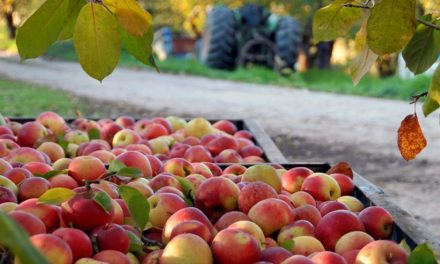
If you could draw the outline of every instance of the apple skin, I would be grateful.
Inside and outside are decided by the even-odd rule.
[[[23,125],[19,131],[17,135],[17,142],[20,146],[25,147],[34,147],[38,141],[42,139],[48,135],[49,133],[45,127],[39,123],[34,121],[32,122],[28,122],[24,124]]]
[[[121,162],[128,167],[133,167],[139,169],[142,173],[144,178],[145,177],[151,177],[153,173],[152,172],[151,166],[149,161],[147,157],[143,154],[137,151],[127,151],[117,156],[115,160],[116,160]]]
[[[9,213],[15,210],[18,205],[17,203],[13,202],[3,202],[5,203],[0,203],[0,211],[4,212],[5,213]]]
[[[193,174],[189,175],[185,178],[188,180],[192,183],[195,190],[196,192],[201,183],[205,181],[206,179],[205,177],[199,174]]]
[[[315,173],[305,178],[300,190],[307,192],[313,196],[317,201],[322,201],[335,200],[341,196],[341,191],[339,186],[337,182],[330,176],[326,174],[322,173]]]
[[[71,264],[73,260],[72,252],[70,248],[66,242],[57,236],[52,234],[38,234],[30,237],[30,240],[33,246],[51,263],[67,264]]]
[[[125,147],[131,144],[135,144],[140,142],[142,138],[141,137],[138,133],[133,130],[127,129],[122,129],[115,134],[112,141],[112,146],[115,147]]]
[[[266,183],[273,187],[277,193],[280,193],[282,189],[282,184],[281,180],[276,171],[272,166],[268,165],[264,165],[260,164],[262,165],[254,165],[248,168],[244,174],[242,176],[242,181],[244,182],[248,182],[261,181]]]
[[[30,178],[32,177],[32,173],[28,170],[23,168],[13,168],[4,173],[4,176],[9,179],[17,185],[21,183],[24,179]]]
[[[166,117],[166,119],[171,125],[173,133],[179,130],[184,128],[187,122],[183,119],[178,117],[173,116],[170,116]]]
[[[185,152],[183,157],[190,162],[212,162],[213,158],[210,152],[204,147],[200,145],[196,146],[192,146],[188,148]]]
[[[350,250],[352,251],[345,252],[345,253],[341,255],[345,260],[347,263],[348,264],[356,264],[356,258],[360,250]]]
[[[407,263],[408,254],[405,249],[399,246],[396,242],[389,240],[377,240],[368,244],[361,249],[358,254],[356,258],[356,264],[378,264],[382,263],[403,264]]]
[[[232,164],[224,169],[222,174],[227,174],[240,175],[244,174],[247,168],[244,166],[240,164]]]
[[[13,140],[12,139],[0,138],[0,158],[5,157],[9,155],[11,151],[15,150],[20,148],[20,145],[19,145]]]
[[[11,164],[5,160],[1,158],[0,159],[0,175],[4,175],[4,173],[12,169],[13,168]]]
[[[37,198],[32,198],[20,203],[15,210],[22,210],[30,213],[36,216],[41,220],[42,220],[46,227],[46,230],[49,232],[59,227],[60,223],[59,212],[59,207],[54,205],[45,204],[39,203]]]
[[[168,134],[174,133],[173,132],[173,127],[171,123],[168,119],[161,117],[156,117],[151,120],[151,122],[155,123],[160,124],[166,128]]]
[[[88,193],[84,194],[77,194],[69,200],[61,204],[61,215],[64,222],[68,225],[72,224],[75,227],[87,232],[92,230],[96,227],[111,222],[114,216],[114,211],[113,204],[110,208],[110,210],[108,213],[94,200],[88,197],[93,197],[93,191],[89,191]]]
[[[217,231],[209,220],[203,212],[199,209],[195,207],[187,207],[179,210],[169,217],[163,229],[162,236],[162,240],[165,244],[169,242],[171,233],[174,227],[181,222],[188,220],[194,220],[198,221],[207,226],[211,233],[211,234],[216,235]]]
[[[115,250],[127,255],[129,249],[130,243],[130,239],[128,235],[124,229],[120,225],[111,223],[112,224],[107,224],[99,226],[93,229],[91,236],[96,238],[97,244],[99,251],[108,250]]]
[[[144,129],[141,130],[143,131],[137,131],[143,138],[148,140],[156,138],[161,136],[165,136],[169,134],[169,133],[166,127],[161,124],[152,122],[150,124],[146,125]]]
[[[104,250],[99,252],[93,256],[93,259],[101,261],[104,263],[113,264],[130,264],[129,257],[124,254],[118,251],[112,250]]]
[[[200,222],[196,220],[187,220],[182,222],[181,222],[174,227],[172,231],[170,236],[170,240],[171,240],[175,237],[181,234],[190,233],[199,236],[209,244],[210,244],[212,240],[214,237],[213,235],[206,226]]]
[[[326,250],[333,251],[337,242],[341,237],[347,233],[354,231],[365,231],[365,228],[358,216],[353,213],[346,210],[338,210],[329,213],[323,217],[316,227],[315,233],[315,237],[321,241],[326,249]]]
[[[315,227],[309,221],[305,220],[299,220],[288,224],[281,228],[281,229],[278,234],[277,239],[278,244],[282,244],[288,240],[301,236],[314,236],[315,231]]]
[[[265,236],[262,230],[258,225],[253,222],[249,220],[245,220],[243,221],[238,221],[234,223],[227,227],[227,229],[233,229],[241,231],[247,233],[255,238],[259,243],[260,248],[263,249],[265,248],[266,244]]]
[[[0,136],[7,135],[9,135],[14,136],[14,132],[9,127],[4,125],[0,125]]]
[[[182,158],[172,158],[174,159],[170,159],[163,164],[161,171],[163,172],[167,172],[177,176],[185,177],[193,173],[194,169],[190,162]]]
[[[322,203],[319,208],[319,211],[322,217],[329,213],[333,211],[340,210],[349,210],[349,208],[344,204],[340,202],[336,201],[327,201],[323,203]]]
[[[241,211],[247,214],[252,207],[253,206],[260,201],[270,198],[278,198],[277,193],[273,187],[263,182],[258,181],[256,182],[252,182],[243,187],[240,191],[238,198],[238,206]]]
[[[135,123],[135,119],[133,117],[126,115],[122,115],[124,116],[118,116],[120,117],[116,118],[115,123],[123,127],[124,128],[129,128],[133,127]]]
[[[91,141],[90,140],[88,135],[86,132],[79,130],[71,130],[65,134],[64,139],[69,143],[79,145],[82,143]]]
[[[221,170],[218,166],[213,163],[208,162],[204,162],[202,163],[192,163],[190,164],[194,167],[193,174],[199,174],[206,178],[210,178],[214,176],[220,176],[221,174]],[[216,173],[219,173],[219,175],[216,175]],[[217,171],[217,167],[218,169],[220,171]]]
[[[215,237],[211,245],[211,247],[216,263],[221,264],[230,264],[253,263],[259,261],[261,256],[261,252],[259,242],[253,237],[247,233],[234,229],[227,228],[219,232]]]
[[[341,191],[341,196],[350,195],[352,195],[355,187],[352,179],[348,176],[344,174],[340,173],[333,173],[335,174],[330,174],[331,177],[335,179],[340,187]]]
[[[115,123],[109,123],[102,125],[102,126],[100,130],[100,138],[106,141],[110,144],[112,144],[112,141],[115,134],[123,129],[123,127]]]
[[[186,152],[190,147],[191,149],[191,145],[180,143],[175,143],[171,149],[168,156],[170,157],[168,158],[183,158]]]
[[[293,238],[294,244],[293,249],[290,251],[295,255],[299,255],[308,256],[313,253],[325,251],[325,249],[321,242],[316,238],[311,236],[301,236]]]
[[[303,183],[305,178],[313,174],[313,171],[305,167],[297,167],[287,170],[281,177],[283,190],[285,190],[292,194],[296,192],[301,190],[302,183]]]
[[[346,234],[341,237],[337,242],[335,246],[335,252],[338,254],[342,255],[347,252],[350,251],[355,250],[359,250],[369,243],[374,241],[374,238],[372,237],[368,234],[364,232],[360,231],[354,231]]]
[[[87,234],[82,231],[78,229],[72,228],[60,228],[51,233],[63,239],[67,243],[71,250],[73,255],[73,262],[77,261],[78,259],[90,257],[93,255],[92,243]]]
[[[160,258],[160,263],[163,264],[214,264],[213,255],[209,246],[203,239],[196,235],[192,234],[180,234],[172,239],[166,246],[163,251]]]
[[[235,210],[238,206],[238,198],[240,191],[236,184],[230,180],[226,178],[222,177],[212,177],[201,183],[195,194],[195,206],[202,210],[208,217],[211,221],[215,222],[226,212]]]
[[[372,236],[375,240],[382,239],[386,239],[390,238],[392,233],[394,220],[390,213],[382,207],[375,206],[371,206],[364,209],[359,213],[359,218],[365,226],[366,232]]]
[[[279,230],[284,226],[293,221],[294,215],[291,209],[288,204],[281,200],[274,198],[270,198],[261,201],[254,205],[250,210],[248,214],[249,218],[258,225],[260,226],[266,236],[268,236]]]
[[[214,158],[214,162],[219,163],[242,163],[243,161],[242,157],[240,155],[236,150],[230,149],[225,149]]]
[[[314,198],[309,193],[302,191],[298,191],[290,195],[290,199],[292,203],[295,207],[299,207],[303,205],[311,205],[315,207],[316,207],[316,202]]]
[[[185,124],[184,130],[184,134],[186,137],[190,136],[194,136],[198,138],[201,138],[207,134],[213,133],[214,129],[211,125],[206,119],[202,118],[194,118]]]
[[[304,205],[297,208],[293,209],[293,213],[295,216],[295,220],[306,220],[313,224],[316,227],[319,223],[321,220],[321,215],[319,211],[316,207],[309,205]]]
[[[72,177],[77,181],[79,185],[83,185],[86,180],[96,180],[107,173],[105,166],[100,160],[94,157],[88,156],[81,156],[75,158],[69,163],[68,170],[68,174]]]
[[[235,124],[232,122],[228,120],[221,120],[217,121],[211,126],[226,133],[230,135],[232,135],[236,133],[237,132],[237,128]]]
[[[40,174],[44,175],[45,174],[53,170],[53,168],[49,165],[45,163],[41,162],[30,162],[25,164],[24,164],[22,168],[29,170],[33,175]]]
[[[210,162],[205,162],[201,163],[195,163],[198,164],[202,164],[206,166],[211,172],[213,176],[220,176],[222,174],[222,170],[217,164]],[[195,165],[195,169],[194,173],[197,173],[204,175],[203,174],[199,172],[197,172],[197,168]]]
[[[179,181],[168,173],[162,173],[152,178],[150,182],[149,181],[149,186],[156,192],[160,189],[166,186],[170,186],[175,188],[179,190],[182,190],[182,187]]]
[[[355,197],[354,196],[350,196],[346,195],[348,196],[342,196],[337,199],[337,201],[342,203],[348,207],[351,212],[357,213],[363,210],[365,207],[361,201]]]
[[[59,159],[66,157],[65,156],[64,150],[61,147],[61,146],[53,142],[45,142],[43,143],[36,149],[48,155],[52,163],[58,160]]]
[[[149,160],[152,171],[152,175],[154,176],[158,175],[163,164],[162,165],[162,161],[155,156],[153,155],[146,155],[147,159]]]
[[[251,157],[251,156],[262,157],[263,153],[264,154],[263,150],[260,147],[253,145],[249,146],[246,146],[242,148],[239,150],[239,154],[244,158]]]
[[[292,253],[286,249],[281,247],[273,247],[265,249],[261,252],[261,256],[260,260],[270,262],[268,263],[278,264],[282,263],[282,262],[292,256]]]
[[[292,256],[280,263],[283,264],[313,264],[315,263],[308,258],[304,256],[300,255],[295,255],[293,256]]]
[[[241,130],[234,133],[234,137],[239,138],[241,138],[252,139],[253,137],[252,133],[246,130]]]
[[[43,153],[35,149],[27,147],[20,147],[22,148],[15,149],[10,152],[5,158],[8,162],[12,164],[17,163],[21,163],[25,164],[31,162],[40,162],[47,163]]]
[[[250,221],[250,218],[245,213],[238,211],[232,211],[224,214],[218,219],[214,226],[218,231],[222,230],[226,228],[232,224],[236,222],[246,220],[246,221]]]
[[[229,136],[225,136],[221,135],[211,140],[206,146],[213,156],[217,156],[219,154],[223,151],[227,149],[238,151],[238,144],[234,137]]]
[[[347,264],[344,258],[341,256],[333,252],[328,251],[324,251],[316,254],[310,259],[316,264],[325,264],[329,263],[334,264]]]
[[[157,193],[147,198],[150,205],[149,220],[152,225],[158,228],[163,228],[166,222],[170,216],[179,210],[183,208],[187,207],[187,205],[183,199],[183,198],[175,194],[169,193]]]
[[[8,178],[4,176],[0,175],[0,186],[4,187],[11,190],[16,196],[18,193],[18,188],[16,184],[11,180]]]
[[[45,192],[50,188],[50,182],[47,180],[43,178],[39,177],[33,177],[25,179],[20,183],[19,188],[18,197],[20,201],[24,201],[28,199],[34,198],[38,198]]]
[[[46,233],[46,228],[43,222],[37,217],[30,213],[23,211],[16,210],[9,213],[9,216],[18,224],[24,229],[29,236],[32,236],[37,234]]]
[[[116,155],[114,155],[111,151],[105,150],[98,150],[89,154],[89,156],[95,157],[102,161],[104,164],[108,164],[115,159],[116,159]]]

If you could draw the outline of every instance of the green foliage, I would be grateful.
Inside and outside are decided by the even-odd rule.
[[[137,226],[142,230],[144,229],[148,221],[149,215],[149,210],[150,210],[148,201],[139,191],[132,187],[128,186],[119,186],[118,189],[120,195],[123,199],[128,207],[129,211]]]
[[[314,17],[313,28],[314,41],[316,42],[333,40],[338,37],[344,37],[348,32],[356,23],[361,17],[361,10],[353,8],[345,8],[343,4],[354,2],[351,0],[337,0],[329,5],[317,11]]]
[[[62,203],[67,201],[77,194],[72,190],[65,188],[59,187],[55,187],[57,188],[52,188],[48,190],[39,197],[38,202],[48,204],[59,205]]]
[[[431,113],[436,110],[440,107],[440,66],[438,66],[433,76],[431,84],[428,93],[427,98],[423,106],[423,110],[426,117],[427,116]]]
[[[97,191],[99,192],[96,192],[93,198],[105,211],[106,213],[110,213],[110,212],[112,205],[111,199],[108,195],[108,194],[102,191]]]
[[[29,263],[50,264],[31,244],[25,231],[16,223],[5,213],[0,210],[0,244],[6,247],[11,250],[14,255],[18,257],[21,263]]]
[[[436,264],[437,262],[435,255],[433,251],[427,243],[423,243],[425,244],[418,245],[411,253],[408,258],[407,263],[408,264]]]

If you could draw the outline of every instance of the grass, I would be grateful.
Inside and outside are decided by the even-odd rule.
[[[91,113],[86,105],[76,98],[64,92],[50,89],[50,88],[41,86],[28,84],[11,80],[0,76],[0,97],[1,113],[6,116],[11,116],[18,117],[22,116],[29,117],[33,117],[44,111],[54,111],[58,113],[62,116],[72,117],[75,116],[75,111],[79,111],[85,114]]]
[[[221,79],[244,82],[275,85],[287,87],[306,88],[311,90],[347,94],[385,98],[407,100],[413,95],[426,91],[430,83],[431,77],[425,76],[419,76],[410,80],[403,80],[396,76],[382,79],[369,75],[365,76],[357,86],[353,86],[350,77],[341,69],[320,70],[312,69],[304,73],[298,73],[288,77],[284,77],[269,69],[262,67],[254,67],[247,69],[240,68],[234,71],[224,71],[211,69],[204,65],[194,60],[184,60],[171,58],[165,61],[157,62],[162,72],[203,76],[210,78]],[[76,61],[77,59],[73,46],[70,42],[63,43],[54,45],[47,53],[47,57],[71,61]],[[121,51],[120,66],[131,68],[147,68],[125,51]]]

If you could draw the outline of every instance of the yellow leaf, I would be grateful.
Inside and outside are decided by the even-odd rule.
[[[137,36],[142,36],[148,31],[152,24],[152,18],[150,14],[146,11],[134,0],[104,0],[104,4],[106,4],[115,14],[118,19],[119,23],[132,35]]]
[[[406,161],[413,159],[426,147],[427,143],[421,128],[416,114],[412,114],[405,117],[401,124],[400,128],[398,130],[398,146],[402,156]]]

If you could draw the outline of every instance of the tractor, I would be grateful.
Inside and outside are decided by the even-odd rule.
[[[256,64],[265,65],[282,73],[286,70],[295,70],[295,66],[302,41],[303,35],[302,25],[296,20],[289,16],[280,16],[269,12],[269,10],[259,5],[253,4],[248,4],[237,9],[233,10],[224,6],[215,6],[208,14],[201,38],[201,45],[198,56],[202,62],[212,68],[219,69],[232,70],[238,66],[244,67],[251,64]]]

